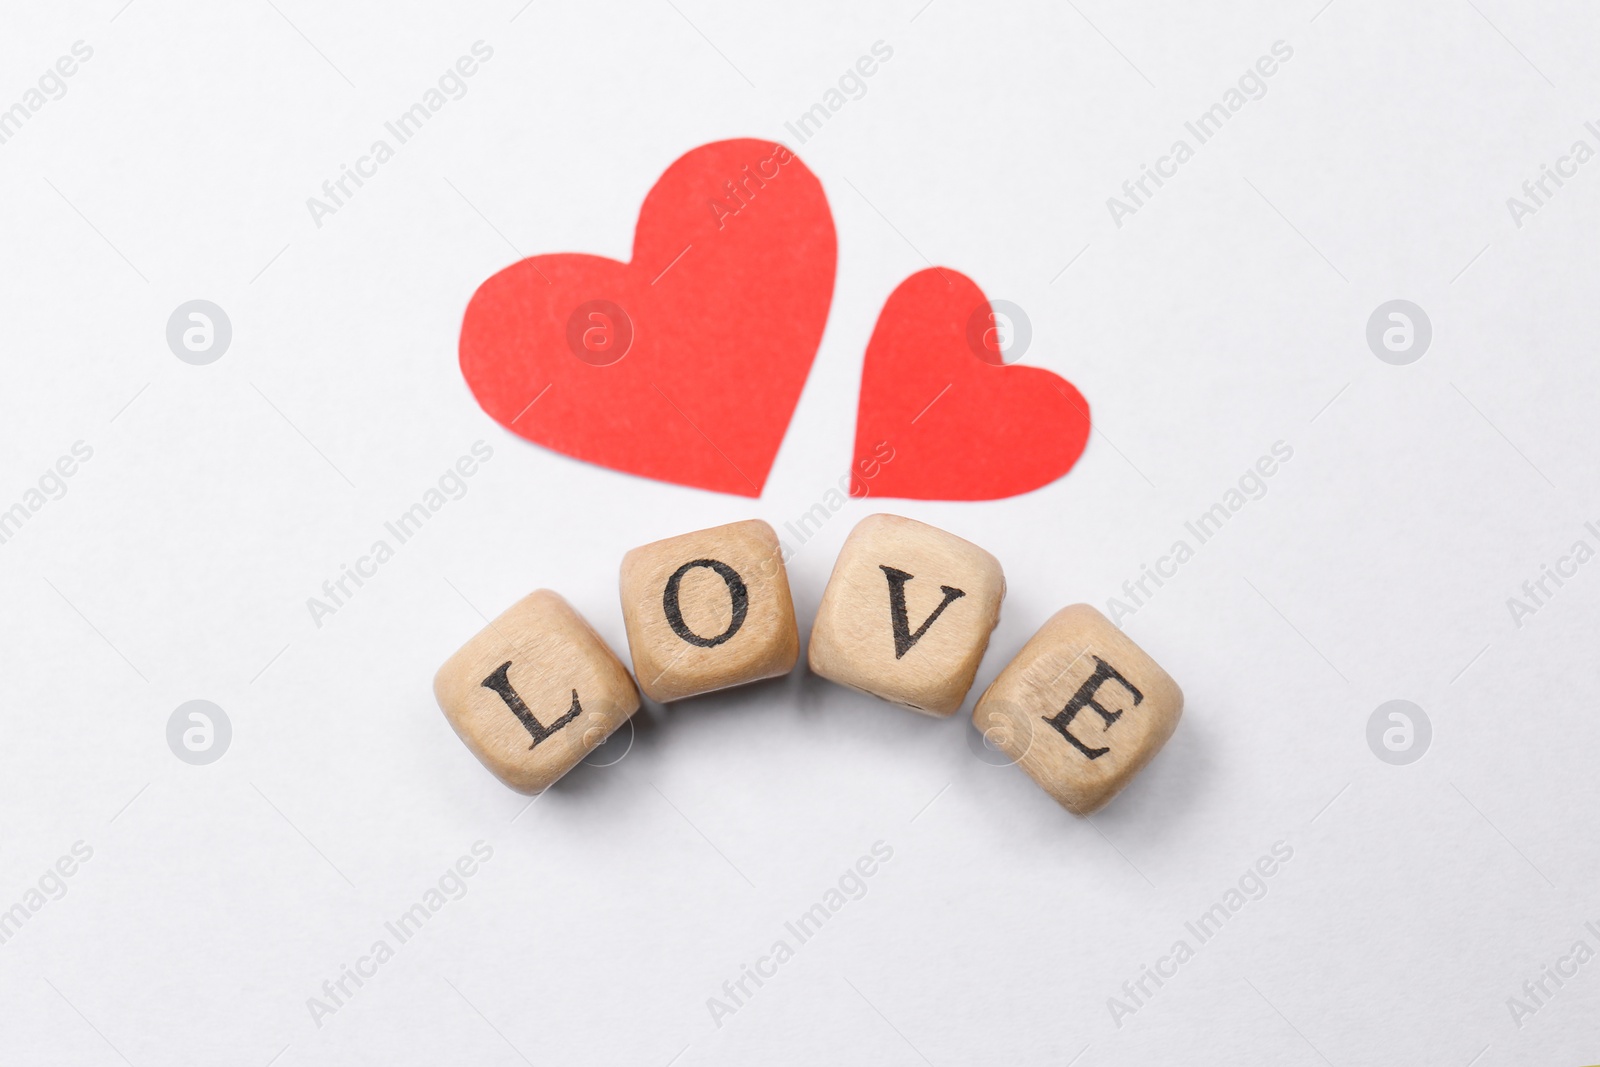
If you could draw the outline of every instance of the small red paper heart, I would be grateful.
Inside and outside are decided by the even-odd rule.
[[[770,142],[742,138],[700,146],[673,162],[646,196],[638,217],[632,259],[628,263],[582,254],[549,254],[521,260],[484,281],[467,305],[460,337],[460,369],[479,404],[494,420],[530,441],[588,462],[673,483],[759,497],[818,349],[831,302],[836,258],[835,230],[825,194],[815,176],[788,149]]]
[[[882,310],[865,354],[857,422],[852,494],[931,500],[987,500],[1012,496],[1041,487],[1065,474],[1082,454],[1090,429],[1089,405],[1076,388],[1049,370],[1004,363],[988,298],[972,280],[949,268],[934,268],[911,275],[890,295]]]

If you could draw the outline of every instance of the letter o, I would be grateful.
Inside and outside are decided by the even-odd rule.
[[[740,576],[732,567],[718,560],[698,559],[681,565],[666,582],[663,598],[663,607],[668,623],[676,634],[687,642],[698,647],[711,648],[730,640],[742,627],[748,612],[748,589]],[[688,627],[683,618],[679,599],[681,581],[688,571],[702,566],[716,572],[727,585],[731,601],[732,615],[729,625],[722,633],[709,638],[700,636]]]

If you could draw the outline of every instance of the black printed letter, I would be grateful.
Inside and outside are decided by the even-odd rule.
[[[533,738],[531,749],[578,717],[582,712],[577,691],[572,689],[572,702],[569,710],[548,727],[542,726],[527,707],[510,682],[507,674],[512,662],[508,660],[482,681],[481,686],[495,691],[527,730]]]
[[[891,621],[897,659],[902,658],[920,639],[951,602],[965,595],[964,590],[941,585],[944,598],[915,632],[910,632],[905,597],[905,583],[915,577],[909,573],[881,564],[880,568],[885,574],[889,585]]]
[[[1113,679],[1122,685],[1133,697],[1132,703],[1136,706],[1142,702],[1142,693],[1114,668],[1097,656],[1092,656],[1098,666],[1056,716],[1041,718],[1060,732],[1064,738],[1092,761],[1109,751],[1108,747],[1090,749],[1069,732],[1068,727],[1081,709],[1087,706],[1098,712],[1107,727],[1119,719],[1123,711],[1110,711],[1095,700],[1095,695],[1102,684]]]
[[[722,644],[732,638],[743,625],[748,611],[749,600],[747,587],[737,572],[724,562],[708,559],[699,559],[684,564],[673,573],[666,584],[663,600],[663,607],[670,626],[679,637],[695,646],[709,648]],[[708,638],[700,636],[688,627],[683,618],[679,599],[680,583],[687,572],[698,567],[708,568],[716,572],[726,583],[730,596],[732,613],[729,625],[721,634]]]

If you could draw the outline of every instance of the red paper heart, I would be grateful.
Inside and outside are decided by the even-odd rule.
[[[857,419],[852,494],[934,500],[984,500],[1008,497],[1038,488],[1065,474],[1082,454],[1090,429],[1089,403],[1068,381],[1045,369],[1004,364],[991,331],[989,300],[972,280],[946,267],[918,272],[902,282],[886,301],[866,351]]]
[[[481,284],[466,309],[459,346],[461,371],[480,405],[497,422],[530,441],[588,462],[677,484],[759,497],[819,346],[831,301],[837,242],[827,199],[816,177],[782,145],[743,138],[709,144],[682,155],[658,180],[641,205],[630,263],[581,254],[542,255],[521,260]]]

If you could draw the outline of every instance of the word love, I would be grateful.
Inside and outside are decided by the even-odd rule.
[[[536,590],[493,621],[442,665],[433,683],[440,708],[464,744],[504,783],[523,792],[540,792],[569,771],[640,707],[640,692],[663,704],[790,673],[799,660],[799,633],[780,542],[768,523],[751,519],[645,545],[628,552],[621,563],[620,594],[633,674],[580,615],[555,592]],[[949,533],[907,518],[881,514],[862,519],[846,540],[820,602],[809,643],[808,666],[822,677],[928,715],[950,716],[965,702],[998,620],[1006,585],[1000,562],[986,550]],[[984,736],[1069,811],[1088,815],[1106,804],[1153,758],[1175,729],[1184,703],[1179,687],[1152,659],[1095,609],[1080,603],[1060,610],[1032,637],[977,701],[972,720]]]

